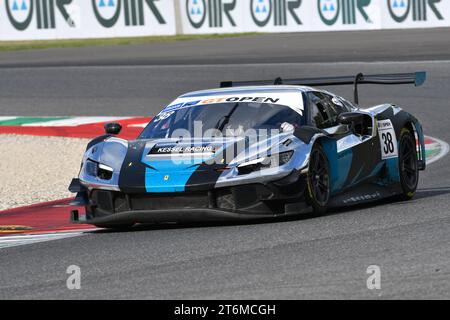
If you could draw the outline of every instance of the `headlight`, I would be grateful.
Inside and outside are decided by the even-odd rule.
[[[85,169],[86,173],[91,176],[97,177],[98,169],[98,163],[88,159],[87,161],[86,159]]]
[[[266,157],[260,158],[250,161],[238,165],[238,170],[239,174],[248,174],[252,172],[264,169],[282,166],[290,161],[295,151],[288,151],[280,153],[271,155]]]
[[[110,167],[88,159],[86,162],[85,169],[86,173],[91,176],[97,177],[103,180],[110,180],[112,177],[113,171],[114,170]]]
[[[279,163],[278,165],[280,166],[285,164],[289,162],[291,159],[294,153],[294,151],[286,151],[288,152],[279,153],[279,158],[278,156]]]

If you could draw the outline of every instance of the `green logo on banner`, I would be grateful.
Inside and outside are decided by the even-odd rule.
[[[123,12],[126,26],[141,26],[145,25],[144,8],[146,5],[151,11],[157,20],[159,24],[167,24],[154,2],[158,1],[160,0],[92,0],[93,9],[97,20],[103,27],[110,28],[116,25],[121,14]]]
[[[52,29],[56,28],[55,11],[59,11],[59,12],[70,27],[75,27],[75,24],[64,6],[71,4],[73,0],[5,0],[6,11],[10,22],[14,28],[20,31],[26,30],[30,26],[34,13],[36,16],[37,29]]]
[[[435,5],[442,0],[387,0],[388,9],[391,16],[396,22],[401,23],[404,21],[412,14],[413,21],[428,21],[428,7],[434,14],[439,21],[444,19],[440,12]]]
[[[351,25],[357,23],[357,12],[359,12],[363,17],[366,23],[372,23],[370,18],[366,11],[366,7],[370,5],[371,0],[318,0],[318,9],[319,15],[321,19],[325,24],[330,26],[335,24],[341,16],[343,25]]]
[[[186,0],[186,13],[189,21],[191,25],[195,28],[201,28],[204,24],[207,17],[209,27],[223,27],[223,19],[226,18],[233,27],[237,26],[230,12],[235,9],[237,0],[232,0],[231,2],[225,3],[221,0]]]
[[[293,18],[297,25],[301,25],[302,23],[295,11],[297,9],[301,6],[303,0],[250,0],[250,9],[252,18],[255,24],[260,27],[267,26],[273,15],[274,25],[277,26],[285,26],[288,24],[287,20],[288,14]]]

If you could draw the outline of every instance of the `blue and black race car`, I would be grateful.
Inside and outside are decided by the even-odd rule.
[[[347,206],[395,196],[401,199],[412,199],[417,188],[420,170],[425,170],[424,137],[421,124],[413,115],[392,104],[383,104],[362,110],[358,105],[358,84],[423,84],[426,76],[425,71],[407,74],[365,75],[342,77],[234,82],[222,82],[221,88],[188,93],[181,96],[154,117],[136,140],[128,141],[114,137],[121,131],[120,123],[110,123],[105,126],[106,134],[90,142],[84,155],[79,177],[72,181],[69,190],[77,194],[74,204],[86,206],[85,219],[76,211],[71,212],[73,221],[93,224],[100,227],[117,228],[126,227],[139,223],[151,223],[255,219],[292,215],[311,211],[322,215],[328,208]],[[315,88],[329,85],[354,85],[355,103],[329,92]]]

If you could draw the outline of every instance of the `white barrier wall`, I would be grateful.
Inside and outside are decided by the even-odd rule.
[[[415,28],[450,26],[450,0],[0,0],[0,40],[53,39],[123,37],[159,35],[221,33],[256,32],[291,32]]]
[[[184,33],[260,32],[291,32],[314,31],[361,30],[396,28],[416,28],[450,26],[450,0],[445,0],[177,0],[180,4],[180,11]]]
[[[161,35],[172,35],[176,33],[175,24],[175,15],[174,2],[170,0],[0,0],[0,40],[51,39],[97,38],[138,36]]]

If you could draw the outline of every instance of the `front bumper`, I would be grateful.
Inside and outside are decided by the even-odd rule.
[[[184,222],[249,220],[282,216],[301,213],[308,209],[304,196],[306,185],[306,176],[295,170],[283,179],[267,183],[258,183],[211,189],[206,191],[191,192],[126,194],[118,191],[95,189],[87,190],[75,178],[71,185],[70,190],[78,193],[75,201],[77,205],[85,205],[86,211],[86,219],[80,219],[79,214],[73,214],[73,222],[88,223],[96,225],[104,225],[165,222]]]

